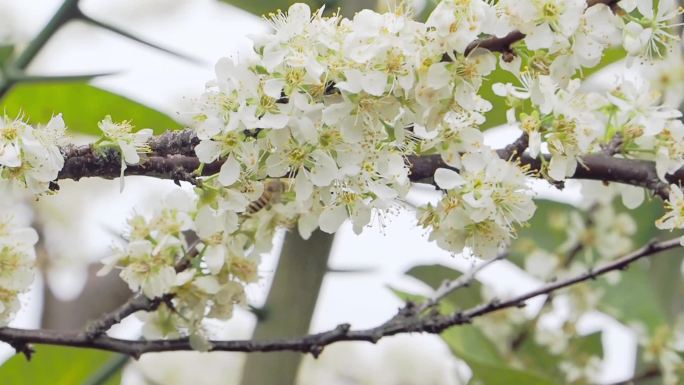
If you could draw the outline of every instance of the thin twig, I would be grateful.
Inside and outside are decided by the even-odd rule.
[[[418,332],[439,333],[450,327],[469,323],[475,318],[507,308],[522,307],[531,298],[550,294],[558,290],[583,282],[595,279],[608,272],[625,269],[632,263],[642,258],[681,246],[679,238],[658,242],[652,242],[624,256],[601,267],[572,277],[547,284],[529,292],[502,301],[496,300],[448,315],[432,314],[421,316],[411,312],[405,312],[374,328],[359,330],[350,330],[350,324],[342,324],[331,330],[296,338],[264,340],[260,341],[252,340],[211,341],[213,351],[265,352],[280,351],[295,351],[319,355],[325,346],[341,341],[365,341],[374,343],[384,337],[409,332]],[[184,350],[192,350],[188,339],[136,341],[118,339],[102,334],[94,338],[89,338],[83,333],[48,330],[27,330],[6,327],[0,329],[0,340],[7,342],[14,346],[27,346],[32,343],[92,348],[117,352],[136,358],[145,353]]]
[[[456,279],[444,281],[435,291],[433,295],[423,302],[415,307],[415,312],[418,314],[436,305],[447,296],[460,289],[469,286],[475,279],[477,274],[482,270],[495,262],[505,259],[508,253],[501,253],[495,257],[482,262],[465,273]]]
[[[63,26],[70,21],[76,18],[80,13],[78,6],[79,0],[65,0],[52,17],[43,28],[30,42],[19,55],[19,56],[8,65],[9,72],[23,72],[43,48],[49,39]],[[0,99],[4,97],[17,82],[11,78],[0,81]]]
[[[607,385],[634,385],[642,381],[655,378],[661,376],[662,374],[659,368],[655,367],[648,369],[641,373],[634,375],[632,378],[625,380],[609,384]]]
[[[128,316],[138,311],[152,311],[157,309],[164,300],[163,298],[150,299],[140,294],[133,297],[114,311],[106,314],[100,319],[90,322],[86,328],[86,330],[83,334],[86,339],[94,339],[102,335],[113,326],[119,323]]]
[[[602,147],[605,154],[609,156],[612,156],[620,152],[624,143],[624,139],[621,133],[616,133],[613,137],[610,142],[603,146]]]

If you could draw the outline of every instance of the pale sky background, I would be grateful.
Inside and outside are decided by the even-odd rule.
[[[222,56],[243,54],[251,50],[248,35],[267,31],[265,23],[257,17],[214,0],[83,0],[82,7],[85,13],[161,45],[200,59],[205,65],[192,64],[82,23],[69,24],[55,36],[30,67],[31,72],[43,74],[69,74],[119,70],[119,75],[96,79],[92,84],[123,94],[175,117],[188,99],[201,94],[205,82],[213,78],[213,63]],[[394,314],[401,303],[388,289],[387,285],[409,290],[427,290],[420,282],[403,276],[403,272],[417,264],[439,263],[462,270],[472,266],[473,261],[447,253],[427,241],[424,232],[416,227],[413,213],[404,209],[400,214],[386,217],[384,229],[376,226],[356,237],[347,225],[336,236],[331,263],[332,268],[369,269],[363,273],[331,273],[326,276],[313,321],[312,331],[321,331],[349,321],[357,328],[376,326]],[[61,182],[64,202],[68,205],[67,193],[87,183],[99,192],[86,200],[73,199],[87,215],[77,227],[83,256],[102,256],[112,244],[109,229],[121,229],[135,204],[152,198],[173,186],[169,183],[156,183],[143,178],[128,177],[125,192],[118,194],[118,181],[66,183]],[[633,335],[606,316],[598,314],[586,318],[579,326],[584,333],[604,328],[606,363],[601,379],[606,382],[621,380],[631,375],[635,352]],[[30,38],[52,14],[60,2],[55,0],[0,0],[0,12],[6,13],[17,36],[24,40]],[[481,280],[494,286],[503,293],[515,294],[527,291],[539,283],[507,262],[498,262],[481,273]],[[41,292],[38,288],[25,297],[23,309],[12,326],[33,327],[38,325]],[[448,357],[438,337],[426,335],[409,338],[417,357]],[[248,292],[253,303],[263,301],[275,261],[274,256],[266,256],[260,270],[266,278]],[[250,315],[240,311],[229,325],[226,337],[248,337],[252,323]],[[77,293],[81,284],[77,269],[69,269],[54,278],[63,284],[65,297]],[[568,182],[569,187],[562,194],[540,187],[540,195],[574,203],[580,200],[577,187]],[[367,360],[371,357],[379,364],[392,348],[361,344],[357,353]],[[487,138],[493,146],[502,146],[516,136],[504,128]],[[117,335],[136,335],[138,324],[130,320],[116,330]],[[431,194],[426,187],[412,194],[419,199],[429,199]],[[163,370],[159,360],[150,357],[148,366]],[[540,304],[538,300],[529,302],[528,311],[536,309]],[[7,357],[12,350],[5,346],[4,351]]]

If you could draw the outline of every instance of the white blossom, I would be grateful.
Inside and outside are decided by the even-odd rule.
[[[110,116],[106,116],[98,125],[104,136],[104,140],[110,142],[119,149],[121,157],[121,190],[123,190],[124,184],[123,176],[127,164],[138,164],[140,161],[139,153],[148,152],[149,148],[147,142],[153,134],[152,129],[143,129],[133,133],[133,127],[130,122],[124,121],[117,123],[113,122]]]

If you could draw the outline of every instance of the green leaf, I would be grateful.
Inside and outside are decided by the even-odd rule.
[[[557,385],[552,380],[540,374],[530,371],[524,371],[510,367],[500,355],[492,342],[488,339],[474,326],[469,325],[450,328],[442,334],[442,337],[457,357],[466,362],[472,371],[475,379],[486,385],[509,385],[514,384],[537,385]]]
[[[479,92],[480,96],[484,99],[492,103],[492,109],[485,113],[485,122],[481,127],[482,130],[495,127],[507,123],[506,112],[508,108],[506,104],[506,99],[493,93],[492,86],[496,83],[511,83],[515,85],[519,83],[515,76],[511,73],[498,67],[483,81],[483,82]]]
[[[435,290],[443,281],[457,279],[463,273],[442,265],[437,264],[435,265],[427,265],[415,266],[405,273],[424,282]],[[467,286],[456,290],[444,299],[447,302],[454,308],[464,309],[478,305],[482,302],[481,293],[481,283],[474,281]]]
[[[422,302],[425,298],[424,296],[416,295],[417,294],[408,293],[398,289],[392,287],[388,287],[389,290],[393,292],[398,298],[405,302],[409,302],[410,301],[418,303],[418,302]]]
[[[277,0],[265,1],[243,0],[222,0],[222,1],[243,9],[258,16],[265,16],[272,12],[276,12],[278,10],[287,11],[290,5],[297,3],[304,3],[309,5],[313,9],[317,9],[326,3],[326,1],[318,0]]]
[[[594,356],[602,358],[603,356],[602,333],[599,331],[588,335],[580,336],[576,336],[570,339],[568,347],[559,355],[555,355],[550,352],[548,348],[537,344],[532,336],[527,337],[515,354],[515,359],[520,363],[520,367],[524,368],[529,371],[552,378],[561,378],[565,375],[559,368],[559,364],[566,358],[570,358],[578,360],[582,362]]]
[[[516,359],[520,361],[522,367],[526,368],[528,371],[532,371],[543,374],[551,378],[561,378],[563,374],[558,367],[561,360],[561,357],[552,354],[547,347],[539,345],[530,333],[524,340],[516,352]],[[528,327],[527,323],[524,327]]]
[[[603,357],[602,331],[598,331],[584,336],[577,337],[572,340],[570,344],[570,350],[582,354],[593,356]]]
[[[20,385],[35,385],[39,384],[62,385],[77,385],[81,384],[100,368],[108,362],[115,354],[96,350],[77,348],[49,346],[36,346],[36,351],[29,363],[23,355],[17,354],[0,367],[0,376],[3,384]],[[120,381],[120,374],[115,374],[104,385],[118,385]]]
[[[168,116],[160,112],[127,98],[84,83],[49,83],[21,84],[14,87],[4,99],[0,100],[0,109],[10,116],[17,116],[22,113],[31,123],[46,123],[54,114],[61,113],[69,130],[86,134],[99,135],[98,122],[107,115],[111,115],[114,121],[129,120],[138,128],[151,128],[157,133],[180,128],[180,124]]]
[[[465,361],[473,371],[474,377],[487,385],[508,384],[518,383],[522,384],[553,385],[551,381],[537,374],[524,372],[510,367],[499,353],[494,343],[485,336],[475,325],[459,325],[448,329],[442,333],[442,337],[456,356]],[[482,285],[476,281],[466,287],[460,288],[440,302],[440,311],[444,313],[451,313],[457,308],[469,308],[482,302],[480,291]],[[406,274],[424,282],[433,288],[438,288],[443,281],[457,279],[462,273],[442,265],[422,265],[411,268]],[[417,300],[413,296],[394,290],[396,294],[405,300]]]
[[[637,321],[644,324],[652,333],[659,325],[667,322],[667,312],[661,303],[645,264],[634,264],[626,271],[621,274],[620,281],[614,285],[603,282],[597,282],[605,291],[599,306],[600,309],[612,315],[622,322],[627,323]]]
[[[467,359],[491,366],[505,366],[506,364],[493,343],[475,326],[471,325],[460,325],[448,329],[442,333],[442,337],[454,354],[460,358]]]
[[[484,364],[466,357],[462,357],[473,372],[473,376],[482,383],[486,385],[510,385],[514,384],[537,385],[556,385],[557,383],[548,378],[535,374],[507,367],[502,367]]]

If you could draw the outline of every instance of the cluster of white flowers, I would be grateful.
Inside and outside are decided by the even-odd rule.
[[[435,172],[435,183],[447,193],[435,207],[429,205],[419,210],[419,223],[423,226],[432,228],[431,239],[435,239],[440,246],[447,250],[459,251],[467,247],[477,255],[490,258],[496,255],[500,246],[515,234],[515,225],[525,222],[533,216],[536,207],[528,190],[524,172],[512,163],[484,153],[466,153],[461,160],[462,165],[460,174],[452,170],[441,168]]]
[[[528,220],[535,210],[525,182],[526,173],[485,146],[479,126],[493,105],[478,93],[488,75],[497,68],[497,55],[480,46],[477,40],[488,36],[503,37],[517,30],[524,34],[522,41],[508,48],[513,55],[500,55],[499,67],[515,75],[519,84],[494,84],[494,91],[511,105],[507,118],[530,136],[529,155],[542,159],[544,176],[559,182],[574,174],[582,155],[599,149],[619,134],[625,139],[623,154],[656,160],[661,178],[684,164],[678,118],[680,114],[644,88],[646,82],[623,79],[612,93],[583,93],[577,70],[597,65],[606,49],[624,44],[630,55],[653,54],[655,47],[669,47],[675,38],[665,41],[668,25],[676,15],[671,1],[659,3],[653,16],[651,1],[626,2],[622,14],[601,3],[588,7],[584,0],[499,1],[442,1],[424,24],[415,21],[402,9],[383,14],[364,9],[349,20],[337,16],[325,17],[302,4],[292,5],[287,14],[272,15],[273,34],[254,37],[256,55],[238,62],[225,58],[216,64],[216,77],[190,114],[201,142],[195,149],[201,162],[223,161],[219,174],[209,179],[210,190],[224,188],[214,204],[213,214],[234,225],[247,204],[260,196],[265,178],[290,177],[280,201],[281,223],[297,223],[300,233],[306,237],[317,227],[332,234],[349,218],[357,232],[407,193],[410,184],[406,156],[438,153],[455,171],[440,170],[439,187],[448,191],[437,207],[429,206],[419,213],[421,225],[432,230],[431,237],[448,250],[459,252],[468,246],[476,255],[490,256],[514,236],[516,226]],[[633,22],[646,27],[658,44],[635,49],[625,26]],[[633,16],[633,10],[638,9],[643,18]]]
[[[13,120],[5,116],[0,116],[0,182],[7,183],[25,189],[34,194],[40,194],[46,192],[49,188],[49,183],[55,180],[64,163],[64,159],[58,146],[63,140],[65,129],[65,125],[61,115],[56,115],[47,124],[34,127],[18,118]]]
[[[125,245],[117,248],[112,256],[105,260],[105,265],[99,274],[106,274],[115,267],[121,269],[120,275],[133,291],[139,292],[151,299],[169,295],[169,300],[162,304],[160,310],[145,317],[147,336],[153,338],[176,335],[179,328],[196,337],[202,337],[204,333],[201,322],[205,317],[225,320],[232,316],[233,306],[244,302],[244,285],[257,279],[256,269],[259,253],[269,250],[274,233],[265,233],[257,227],[253,219],[235,217],[232,223],[210,206],[212,198],[178,189],[168,195],[163,202],[163,207],[149,217],[138,214],[129,219],[128,224],[130,228]]]
[[[56,179],[64,164],[64,158],[58,146],[64,142],[65,125],[61,115],[54,116],[46,125],[33,126],[18,118],[12,119],[4,115],[0,117],[0,187],[8,200],[13,193],[21,194],[28,193],[37,197],[50,191],[50,183]],[[0,326],[6,325],[14,316],[20,306],[18,295],[28,290],[33,281],[35,256],[34,246],[37,242],[38,236],[35,230],[18,222],[5,206],[0,217]]]
[[[38,240],[38,235],[34,229],[20,226],[11,215],[4,214],[0,220],[0,326],[5,326],[14,316],[20,306],[18,295],[28,290],[34,278],[34,271],[35,253],[34,246]]]
[[[604,49],[621,43],[621,19],[602,3],[588,8],[582,0],[564,1],[559,0],[491,3],[478,0],[441,2],[425,24],[413,20],[402,9],[383,14],[364,9],[349,21],[338,16],[322,17],[322,10],[312,13],[304,3],[291,6],[287,14],[272,15],[271,23],[275,33],[254,37],[256,56],[241,60],[221,59],[216,66],[216,76],[191,113],[200,142],[195,151],[202,163],[224,162],[212,185],[226,188],[213,213],[234,224],[236,216],[263,191],[263,178],[292,177],[281,199],[283,215],[296,224],[304,237],[317,227],[332,233],[348,218],[358,233],[371,220],[373,212],[382,212],[409,191],[409,170],[404,159],[409,155],[439,153],[448,165],[458,168],[465,185],[446,195],[463,196],[459,217],[450,219],[442,212],[422,225],[438,229],[432,236],[450,251],[459,252],[468,245],[479,255],[489,255],[515,234],[515,225],[525,222],[535,210],[525,184],[525,173],[511,164],[496,160],[496,153],[484,147],[478,126],[493,105],[478,94],[486,76],[497,68],[497,55],[476,45],[483,36],[502,37],[517,29],[526,34],[523,41],[511,48],[516,55],[500,62],[501,67],[517,75],[523,86],[498,85],[498,93],[511,99],[532,99],[534,112],[520,111],[523,129],[531,135],[533,156],[539,154],[541,142],[545,140],[552,155],[547,174],[558,181],[573,173],[579,155],[598,147],[604,129],[595,99],[578,96],[579,80],[569,80],[580,67],[597,65]],[[469,167],[463,167],[463,159],[469,159]],[[508,116],[515,122],[515,110]],[[460,222],[462,215],[470,222]]]

